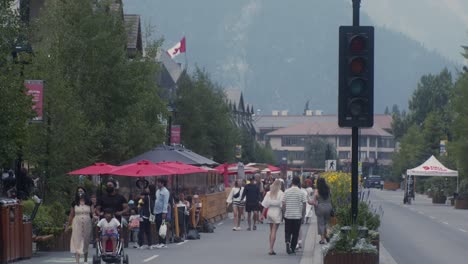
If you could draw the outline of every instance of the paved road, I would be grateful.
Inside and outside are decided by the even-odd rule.
[[[371,195],[372,204],[377,207],[381,205],[384,211],[381,228],[381,240],[383,244],[398,264],[409,264],[420,263],[429,264],[452,263],[468,263],[468,210],[456,210],[452,207],[447,205],[432,205],[431,200],[423,196],[417,196],[415,201],[410,205],[403,205],[403,192],[399,191],[388,191],[372,190]]]
[[[284,246],[284,228],[283,224],[278,231],[278,239],[276,248],[277,256],[268,256],[268,224],[258,225],[257,231],[232,231],[232,220],[226,220],[218,224],[215,233],[209,234],[201,233],[201,240],[189,241],[177,244],[169,244],[167,249],[142,250],[132,249],[127,249],[130,259],[130,263],[175,263],[208,264],[214,263],[231,264],[247,263],[254,264],[280,264],[284,263],[299,264],[303,255],[300,251],[296,256],[290,256],[286,254]],[[40,253],[32,259],[19,262],[19,264],[60,263],[74,263],[73,256],[67,252]],[[305,235],[309,226],[305,224],[303,231]],[[90,258],[88,263],[93,263]],[[317,227],[310,225],[313,229]]]

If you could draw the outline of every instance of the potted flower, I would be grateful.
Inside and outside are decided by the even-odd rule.
[[[338,225],[333,228],[330,243],[323,247],[323,264],[339,264],[343,263],[352,264],[375,264],[379,263],[379,257],[377,249],[371,242],[368,232],[363,232],[366,228],[360,228],[356,225],[352,226],[340,227]]]
[[[468,209],[468,179],[464,178],[460,183],[459,187],[459,191],[458,195],[455,199],[455,209]]]
[[[435,204],[445,204],[447,197],[445,193],[446,181],[442,178],[438,177],[434,177],[429,180],[430,187],[431,185],[432,197],[432,203]]]

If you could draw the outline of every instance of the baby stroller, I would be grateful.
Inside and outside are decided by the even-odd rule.
[[[107,241],[106,245],[102,245],[101,241],[97,242],[96,250],[96,254],[93,258],[93,264],[101,264],[101,260],[105,263],[114,263],[129,264],[129,258],[127,254],[125,254],[124,249],[123,240],[122,241],[119,236],[119,238],[117,242],[117,248],[116,255],[112,255],[112,242],[111,240],[107,240]]]

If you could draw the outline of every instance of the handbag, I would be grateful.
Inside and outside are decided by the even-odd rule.
[[[234,194],[233,198],[237,198],[235,199],[239,198],[241,192],[241,188],[239,188],[239,191],[235,194]]]
[[[269,208],[265,208],[263,211],[263,214],[262,215],[264,219],[267,219],[268,211]]]
[[[159,229],[159,236],[164,239],[166,237],[167,231],[167,226],[165,222],[165,220],[163,220],[161,225]]]

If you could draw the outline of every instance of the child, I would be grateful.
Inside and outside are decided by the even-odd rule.
[[[105,209],[104,212],[104,218],[99,221],[97,225],[98,227],[98,234],[101,233],[101,238],[102,248],[106,249],[106,244],[109,239],[111,240],[112,244],[112,255],[116,255],[117,238],[119,237],[120,229],[120,223],[114,216],[112,209]],[[99,241],[99,239],[97,236],[96,240]]]
[[[195,224],[194,228],[196,228],[198,225],[200,220],[200,216],[202,207],[202,202],[200,201],[199,194],[198,196],[197,194],[193,196],[193,206],[195,206]]]
[[[129,230],[130,230],[132,235],[131,237],[133,242],[137,242],[138,240],[138,235],[140,224],[141,218],[139,214],[137,214],[136,209],[131,209],[131,214],[129,218]]]

